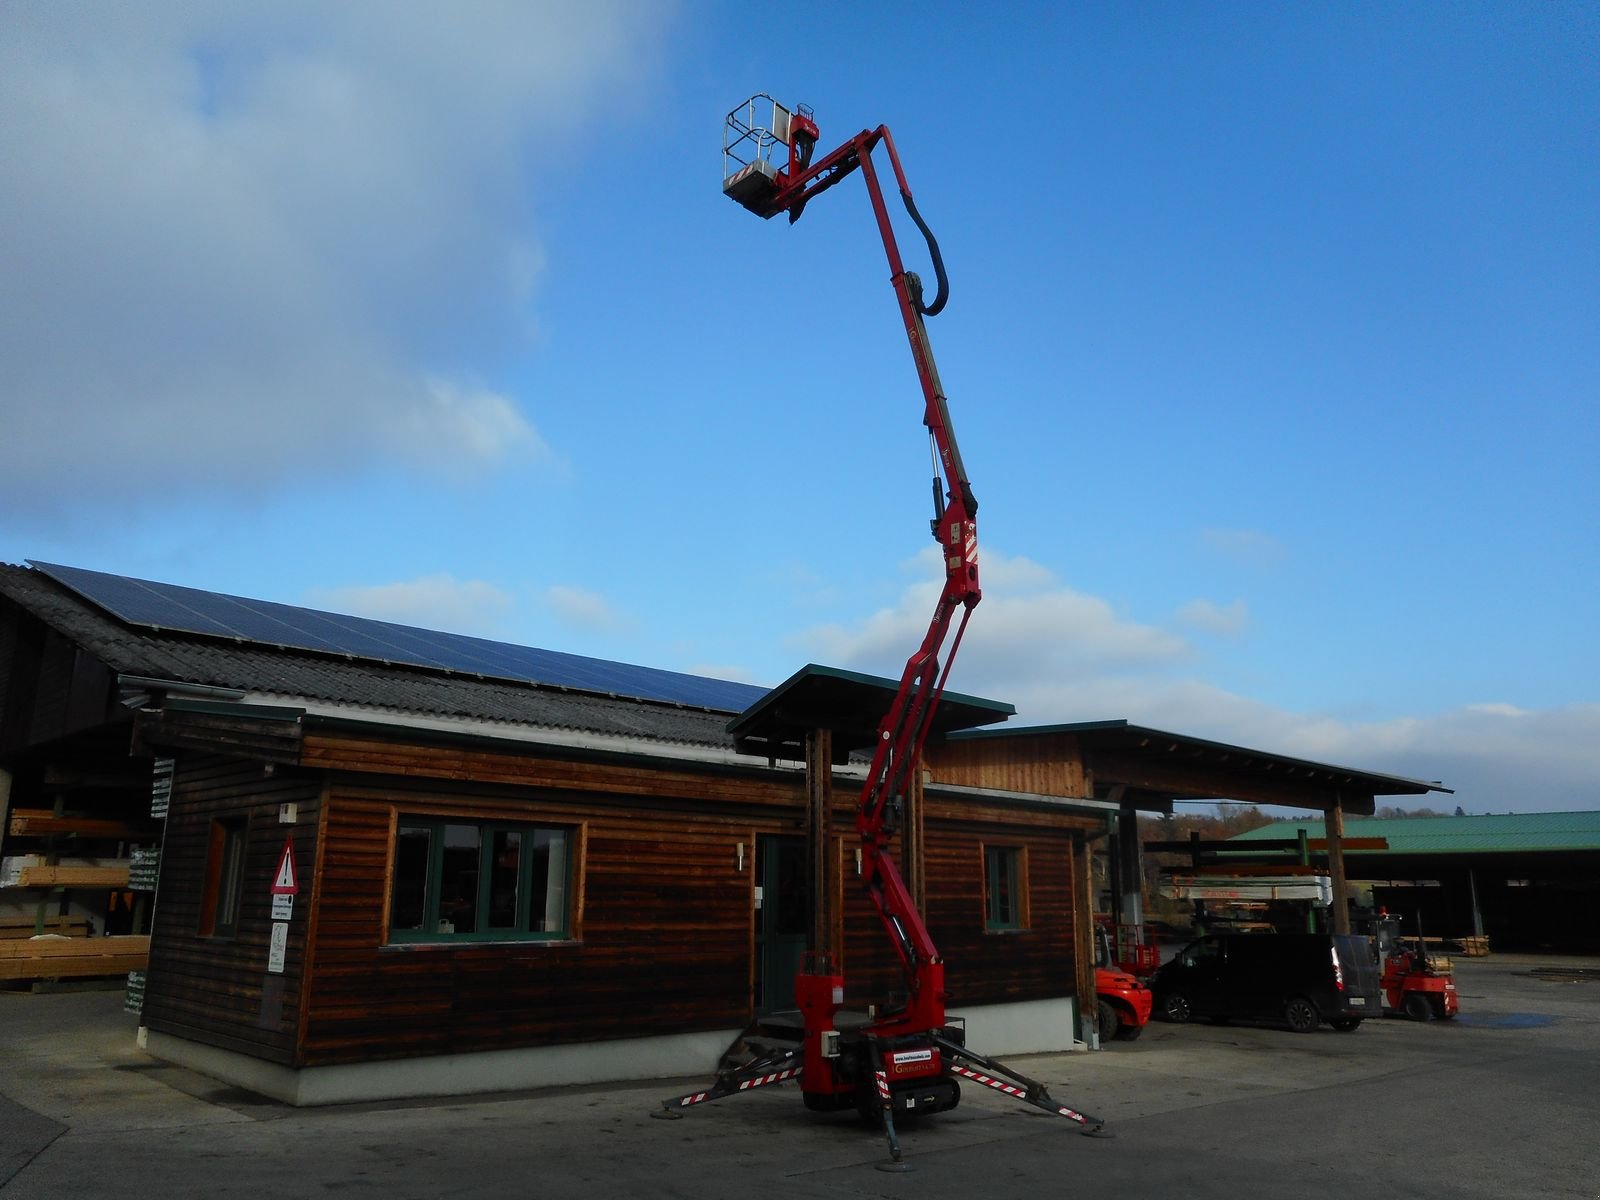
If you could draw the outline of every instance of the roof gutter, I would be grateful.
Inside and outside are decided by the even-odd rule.
[[[142,676],[119,673],[116,677],[119,701],[124,706],[135,710],[150,707],[159,699],[176,698],[231,701],[243,700],[247,692],[236,689]]]

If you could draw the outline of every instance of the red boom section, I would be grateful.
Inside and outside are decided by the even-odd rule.
[[[741,201],[763,218],[787,211],[795,221],[810,200],[860,168],[872,203],[925,402],[924,420],[934,446],[942,481],[935,479],[936,516],[932,526],[944,559],[945,583],[924,639],[906,663],[895,698],[879,726],[878,741],[857,805],[856,824],[863,846],[862,879],[895,949],[909,989],[905,1007],[882,1015],[871,1028],[883,1038],[942,1029],[945,1020],[942,960],[888,849],[901,810],[911,770],[915,769],[970,613],[980,599],[975,500],[963,466],[925,328],[920,279],[905,270],[871,154],[880,142],[885,146],[904,203],[921,226],[891,135],[886,126],[860,133],[816,163],[808,161],[817,137],[816,127],[804,116],[794,117],[787,170],[777,171],[772,193],[756,201]],[[828,1028],[833,1006],[826,1003],[806,1005],[808,1033]],[[801,982],[802,998],[821,990],[812,983],[834,982],[835,976],[815,976]],[[962,615],[942,669],[939,658],[959,610]],[[821,1082],[811,1078],[808,1057],[807,1089]]]

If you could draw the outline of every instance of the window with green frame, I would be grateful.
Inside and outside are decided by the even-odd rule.
[[[571,936],[572,833],[569,829],[500,822],[475,822],[402,816],[398,823],[390,913],[390,943],[565,939]]]
[[[1021,849],[1014,847],[984,846],[985,887],[985,930],[1020,930],[1026,927],[1023,863]]]

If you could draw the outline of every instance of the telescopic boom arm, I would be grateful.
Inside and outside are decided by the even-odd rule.
[[[812,200],[859,169],[866,183],[925,402],[923,419],[935,451],[933,534],[942,551],[946,580],[923,640],[906,664],[895,696],[878,729],[878,741],[856,809],[856,826],[863,845],[862,879],[895,948],[909,989],[906,1007],[879,1020],[874,1029],[885,1036],[941,1028],[944,1022],[943,961],[887,848],[900,814],[909,776],[919,758],[969,617],[980,598],[976,521],[977,502],[963,464],[923,319],[941,311],[948,298],[948,282],[936,241],[919,214],[888,127],[862,131],[831,152],[814,161],[818,129],[805,107],[791,114],[777,104],[771,130],[738,121],[738,110],[729,117],[729,129],[750,131],[744,142],[754,143],[748,163],[732,150],[730,160],[744,165],[726,177],[724,191],[764,219],[786,211],[792,224]],[[903,203],[926,240],[938,282],[935,299],[925,303],[921,278],[905,269],[872,155],[880,143],[885,147]],[[764,141],[769,150],[775,142],[788,144],[787,162],[781,167],[759,153]],[[961,615],[942,670],[939,658],[959,610]]]
[[[945,1112],[960,1103],[960,1080],[976,1083],[1073,1122],[1089,1135],[1106,1136],[1102,1121],[1054,1100],[1044,1085],[966,1047],[964,1026],[946,1024],[944,964],[888,849],[970,614],[980,600],[976,523],[977,504],[959,452],[923,319],[941,311],[949,295],[940,249],[916,208],[888,127],[864,130],[824,157],[813,160],[819,132],[807,107],[792,113],[763,93],[727,115],[724,138],[724,192],[764,219],[786,211],[792,224],[814,198],[859,169],[867,186],[924,399],[924,420],[934,452],[932,532],[941,549],[946,578],[923,640],[906,664],[893,699],[879,726],[875,750],[855,809],[863,883],[897,953],[907,987],[905,1003],[867,1014],[843,1012],[844,977],[818,946],[795,981],[795,997],[805,1029],[800,1047],[794,1046],[786,1020],[770,1035],[758,1019],[746,1044],[754,1058],[720,1072],[712,1086],[663,1101],[658,1117],[677,1117],[688,1107],[799,1077],[807,1108],[825,1111],[851,1106],[882,1121],[892,1159],[880,1169],[905,1169],[892,1114]],[[935,299],[926,303],[920,278],[903,265],[872,155],[883,143],[906,209],[926,240],[938,282]]]

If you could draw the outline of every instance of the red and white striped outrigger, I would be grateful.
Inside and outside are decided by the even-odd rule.
[[[1053,1099],[1045,1085],[1002,1063],[972,1051],[959,1042],[934,1033],[927,1039],[941,1051],[944,1076],[969,1080],[1079,1125],[1084,1136],[1114,1137],[1099,1118],[1078,1111]],[[718,1099],[802,1076],[801,1046],[765,1049],[747,1064],[719,1072],[712,1087],[662,1101],[662,1109],[651,1115],[670,1118],[680,1116],[683,1109]],[[890,1087],[875,1046],[873,1081],[886,1113],[890,1104]],[[885,1122],[893,1150],[899,1150],[891,1121]]]
[[[711,1088],[682,1095],[663,1102],[662,1110],[651,1115],[665,1117],[681,1116],[681,1110],[730,1095],[797,1078],[802,1074],[799,1046],[765,1051],[743,1066],[719,1072]]]
[[[930,1040],[945,1052],[945,1070],[947,1074],[973,1081],[1047,1112],[1067,1119],[1083,1127],[1080,1131],[1086,1136],[1113,1138],[1100,1118],[1079,1112],[1054,1100],[1043,1083],[1032,1079],[997,1061],[976,1053],[935,1033]]]

